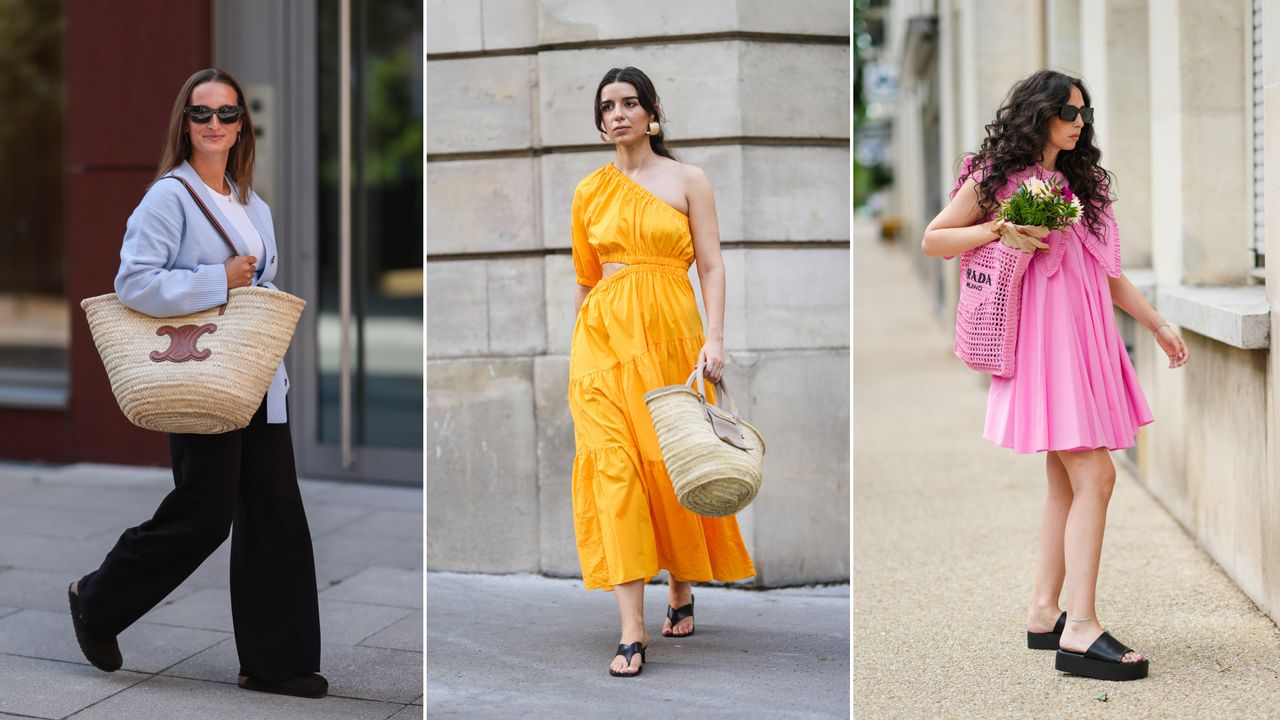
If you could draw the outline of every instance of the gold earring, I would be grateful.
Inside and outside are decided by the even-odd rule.
[[[647,132],[644,134],[652,136],[657,136],[661,131],[661,127],[660,123],[656,121],[653,121],[648,124]]]
[[[600,137],[603,142],[611,142],[608,136],[604,131],[600,131],[599,134]]]

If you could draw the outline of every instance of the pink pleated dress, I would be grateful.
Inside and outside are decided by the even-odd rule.
[[[1116,324],[1108,278],[1121,274],[1119,234],[1109,205],[1102,216],[1102,233],[1092,234],[1083,219],[1076,226],[1053,232],[1045,240],[1051,250],[1038,252],[1024,274],[1014,373],[1010,378],[992,377],[983,436],[995,444],[1022,453],[1103,448],[1114,450],[1133,447],[1139,427],[1154,421]],[[1028,175],[1055,176],[1065,185],[1063,176],[1034,166],[1010,179],[1010,191]]]

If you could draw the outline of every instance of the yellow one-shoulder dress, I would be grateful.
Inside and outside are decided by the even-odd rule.
[[[695,258],[688,217],[636,183],[610,163],[588,175],[576,188],[572,206],[572,247],[577,283],[592,288],[579,310],[572,338],[568,399],[573,419],[576,447],[572,485],[575,532],[585,589],[612,589],[615,585],[639,579],[648,580],[664,568],[680,581],[731,581],[752,576],[755,572],[734,517],[706,518],[689,511],[677,501],[643,397],[648,390],[684,382],[693,369],[704,341],[702,324],[687,270]],[[602,279],[602,263],[626,263],[626,267]]]

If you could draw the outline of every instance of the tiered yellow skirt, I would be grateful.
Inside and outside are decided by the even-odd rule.
[[[657,437],[642,397],[648,390],[684,382],[695,365],[704,340],[696,302],[683,263],[673,259],[653,258],[628,266],[600,281],[584,300],[574,330],[570,360],[569,403],[574,422],[576,453],[573,468],[573,497],[575,530],[585,589],[612,589],[615,585],[639,579],[647,581],[664,568],[679,581],[730,581],[751,577],[755,572],[734,517],[707,519],[680,506],[661,458]]]

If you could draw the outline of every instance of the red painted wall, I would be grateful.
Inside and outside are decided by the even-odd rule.
[[[68,299],[71,304],[70,399],[62,440],[66,444],[62,457],[45,457],[49,460],[168,465],[167,439],[163,434],[136,428],[120,413],[78,302],[83,298],[112,291],[125,223],[155,173],[172,104],[189,74],[212,64],[212,0],[132,0],[127,4],[96,0],[67,0],[67,187]],[[0,414],[0,422],[26,436],[25,422],[35,431],[38,413],[23,413],[19,424],[11,425]],[[3,453],[9,457],[35,457],[16,453]]]
[[[62,411],[54,411],[2,408],[0,415],[0,457],[7,459],[18,459],[57,463],[69,461],[69,413]]]

